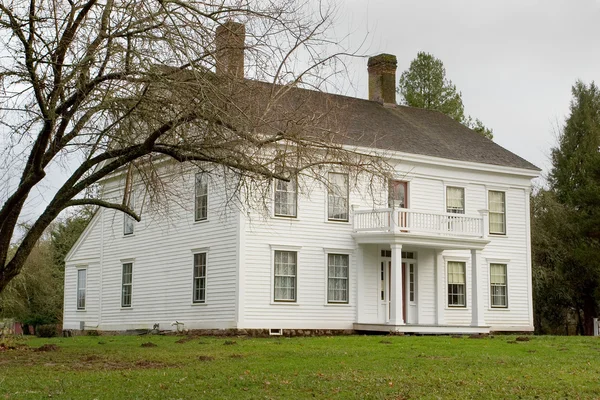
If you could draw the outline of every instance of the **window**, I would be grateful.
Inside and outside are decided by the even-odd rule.
[[[349,295],[348,297],[349,287],[349,256],[342,254],[328,254],[328,303],[348,303]]]
[[[343,173],[329,173],[328,207],[328,220],[337,221],[348,221],[348,208],[349,184],[348,175]]]
[[[193,275],[193,303],[205,303],[206,299],[206,261],[207,257],[206,253],[200,253],[194,254]]]
[[[491,303],[491,307],[505,308],[508,306],[507,299],[507,264],[495,264],[491,263],[490,266],[490,283]]]
[[[134,229],[135,219],[128,214],[124,214],[124,228],[123,235],[131,235],[134,233]],[[126,202],[128,206],[131,210],[135,210],[135,194],[132,189],[129,193],[129,197]]]
[[[464,188],[456,187],[452,187],[448,186],[446,189],[446,203],[447,213],[465,214],[465,203]]]
[[[133,263],[122,263],[122,286],[121,307],[131,307],[132,301],[132,271]]]
[[[466,266],[465,262],[455,262],[449,261],[447,265],[448,273],[448,307],[466,307],[466,278],[465,274]]]
[[[84,310],[86,306],[86,281],[87,269],[78,269],[77,272],[77,310]]]
[[[291,251],[274,251],[274,301],[289,302],[296,302],[297,282],[297,252]]]
[[[208,188],[207,177],[205,173],[197,173],[195,176],[195,221],[207,220],[208,208]]]
[[[277,179],[275,180],[274,199],[274,213],[276,216],[289,217],[297,217],[297,186],[296,179],[291,178],[290,181],[286,181]]]
[[[407,199],[407,182],[402,181],[392,180],[389,185],[389,193],[388,206],[391,208],[408,208]]]
[[[488,191],[489,223],[489,234],[506,234],[505,213],[505,193],[498,191]]]
[[[415,302],[415,265],[413,264],[409,264],[409,301],[411,302]]]

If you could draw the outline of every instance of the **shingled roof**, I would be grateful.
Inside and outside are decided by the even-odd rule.
[[[385,106],[378,102],[344,96],[321,93],[325,96],[332,96],[331,100],[338,104],[338,117],[345,120],[344,127],[346,131],[344,137],[347,144],[442,158],[540,171],[538,167],[440,112],[404,106]]]

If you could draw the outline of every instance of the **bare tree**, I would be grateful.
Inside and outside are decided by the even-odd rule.
[[[0,194],[0,292],[20,271],[42,233],[64,208],[88,204],[120,210],[139,220],[124,196],[122,202],[112,202],[92,196],[93,189],[102,178],[136,168],[151,172],[155,159],[170,158],[180,162],[196,162],[222,166],[247,181],[287,177],[279,171],[313,171],[314,167],[327,162],[358,169],[379,168],[380,162],[344,147],[343,127],[334,110],[340,106],[334,97],[318,96],[297,87],[319,88],[327,77],[336,71],[334,62],[339,54],[323,55],[322,46],[331,44],[326,35],[331,13],[320,5],[289,0],[213,0],[199,1],[155,0],[143,1],[13,0],[0,3],[0,36],[3,48],[0,53],[1,105],[2,185],[8,190]],[[69,171],[44,210],[30,225],[13,251],[9,250],[26,202],[47,178],[48,171],[56,165],[66,165]],[[147,172],[148,182],[161,179],[155,173]]]

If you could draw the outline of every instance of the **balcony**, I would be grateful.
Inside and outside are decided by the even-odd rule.
[[[353,214],[353,225],[354,237],[361,243],[377,243],[393,241],[404,241],[414,239],[425,241],[430,245],[437,243],[443,248],[463,248],[462,245],[448,247],[448,243],[459,243],[463,242],[466,247],[473,248],[474,243],[481,247],[488,243],[486,231],[487,225],[487,210],[480,210],[480,217],[467,216],[458,214],[425,212],[399,208],[386,208],[384,209],[362,210],[355,210]]]

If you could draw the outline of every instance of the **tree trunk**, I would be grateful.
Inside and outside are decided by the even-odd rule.
[[[584,328],[584,334],[587,336],[593,336],[594,332],[593,331],[593,320],[596,316],[596,301],[594,297],[590,296],[584,296],[583,312],[584,318],[583,322]]]

